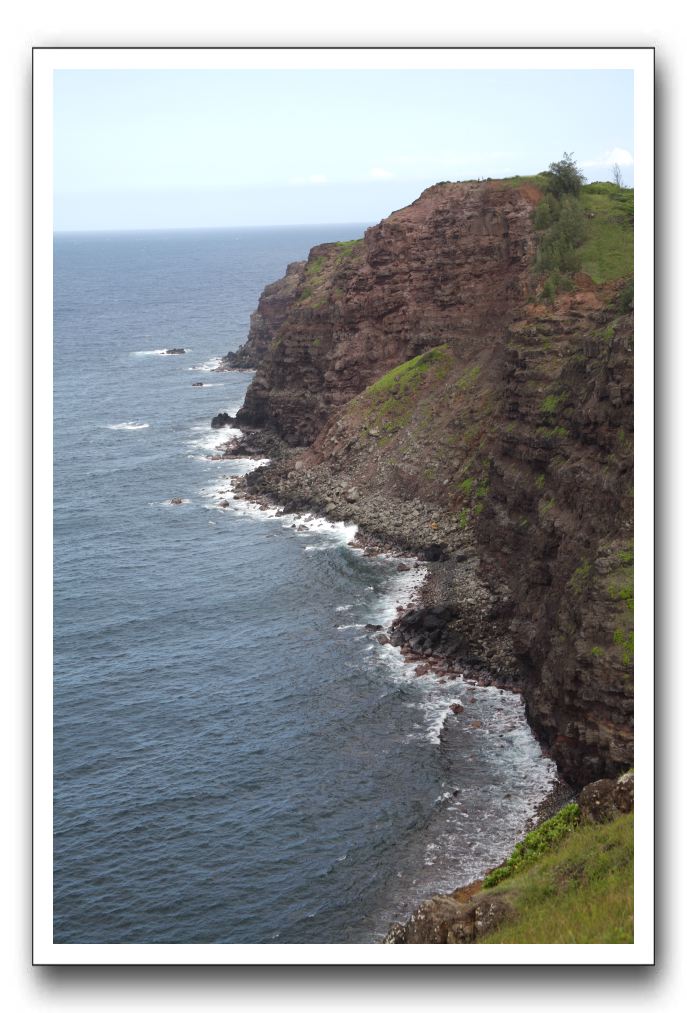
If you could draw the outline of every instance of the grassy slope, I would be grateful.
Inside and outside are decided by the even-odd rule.
[[[488,889],[488,894],[506,894],[515,912],[499,929],[481,938],[479,943],[631,943],[633,939],[633,814],[627,814],[608,824],[579,826],[547,853],[500,884]]]
[[[591,276],[595,282],[600,283],[630,276],[633,272],[633,235],[634,191],[629,189],[619,189],[612,183],[593,183],[582,188],[580,200],[587,217],[587,237],[580,249],[583,271]]]
[[[587,274],[598,284],[632,276],[634,263],[633,237],[634,189],[620,188],[609,182],[595,182],[583,186],[580,193],[580,202],[585,215],[587,236],[580,249],[582,271]],[[517,176],[497,181],[499,185],[510,188],[531,185],[545,192],[548,181],[546,173],[530,176]]]

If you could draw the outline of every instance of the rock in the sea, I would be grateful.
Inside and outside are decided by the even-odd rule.
[[[205,383],[197,381],[196,382],[191,383],[192,387],[203,387]]]
[[[218,506],[222,508],[226,508],[230,506],[230,504],[227,500],[223,499],[219,501]]]
[[[186,349],[182,348],[172,348],[165,350],[165,354],[172,354],[176,355],[185,354]]]
[[[463,713],[465,708],[462,704],[455,702],[450,705],[450,710],[455,714],[459,714]]]
[[[235,418],[230,415],[226,412],[221,412],[212,418],[211,423],[211,427],[215,429],[227,426],[233,426],[236,422]]]
[[[181,498],[175,497],[170,500],[170,504],[173,505],[180,505],[184,502]]]

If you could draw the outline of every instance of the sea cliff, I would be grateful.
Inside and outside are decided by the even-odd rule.
[[[547,175],[522,180],[438,184],[352,242],[320,245],[263,292],[244,348],[227,356],[223,367],[251,366],[257,370],[237,419],[246,436],[235,452],[268,450],[273,462],[243,479],[244,494],[358,523],[367,544],[403,548],[427,559],[431,572],[418,607],[398,619],[390,636],[409,655],[440,664],[468,663],[490,678],[522,688],[531,725],[567,780],[576,787],[619,774],[633,763],[632,621],[633,497],[633,318],[631,293],[632,221],[626,194],[607,184],[583,186],[578,203],[586,225],[578,246],[579,268],[561,279],[542,270],[540,253],[545,236],[536,209],[547,196]]]

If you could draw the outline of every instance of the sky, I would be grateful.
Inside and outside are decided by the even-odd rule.
[[[536,173],[569,151],[589,181],[611,179],[613,163],[619,164],[625,185],[633,185],[633,75],[631,71],[327,70],[57,70],[54,77],[54,226],[57,231],[259,226],[374,221],[409,203],[434,182]]]

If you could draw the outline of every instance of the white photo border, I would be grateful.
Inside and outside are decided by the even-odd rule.
[[[33,456],[34,489],[42,489],[33,506],[33,963],[43,965],[442,965],[648,965],[654,961],[654,298],[654,48],[284,48],[47,48],[33,50],[33,338],[34,386],[33,433],[41,433],[41,457]],[[640,674],[635,691],[636,758],[635,771],[635,941],[631,944],[576,944],[476,946],[416,946],[412,949],[370,944],[59,944],[53,943],[52,818],[52,638],[46,631],[52,631],[52,486],[45,488],[44,475],[52,469],[52,441],[44,438],[52,429],[53,72],[77,69],[282,69],[631,70],[634,74],[635,188],[639,196],[635,209],[635,603],[636,613],[635,668]]]

